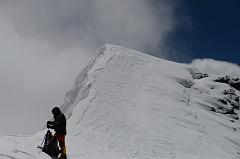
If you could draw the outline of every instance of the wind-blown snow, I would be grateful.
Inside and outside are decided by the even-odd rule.
[[[195,59],[192,63],[193,66],[198,68],[198,70],[203,71],[206,73],[218,75],[218,76],[223,75],[227,75],[236,76],[240,76],[240,66],[239,66],[236,64],[231,63],[223,61],[218,61],[211,59]]]
[[[217,74],[209,74],[209,77],[201,78],[194,78],[199,71],[191,65],[177,63],[161,59],[128,49],[112,45],[107,45],[100,48],[97,54],[80,74],[75,81],[73,88],[67,93],[65,99],[62,109],[69,119],[68,124],[67,146],[69,159],[171,159],[235,159],[240,158],[240,126],[237,117],[240,111],[234,110],[237,114],[225,114],[219,111],[209,111],[215,106],[222,105],[217,101],[221,98],[225,98],[223,91],[231,88],[228,84],[214,82]],[[36,149],[37,144],[40,144],[44,131],[30,137],[14,137],[4,136],[0,138],[0,157],[5,158],[19,159],[36,158],[43,159],[48,157]],[[223,112],[229,106],[229,102],[223,109]],[[239,91],[235,90],[236,96],[239,95]]]

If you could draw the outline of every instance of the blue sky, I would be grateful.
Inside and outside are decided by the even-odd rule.
[[[194,58],[212,58],[217,60],[233,62],[234,63],[240,64],[240,47],[239,43],[240,33],[240,0],[183,0],[181,5],[178,8],[176,13],[180,15],[178,19],[184,19],[181,22],[181,28],[179,28],[169,40],[176,50],[182,52],[186,56],[180,57],[180,61],[189,61]]]

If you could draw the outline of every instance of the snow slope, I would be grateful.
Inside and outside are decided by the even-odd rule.
[[[202,74],[190,65],[177,63],[158,58],[132,50],[112,45],[107,45],[100,48],[96,55],[76,79],[73,88],[66,95],[62,109],[69,119],[68,124],[67,146],[69,159],[180,159],[240,159],[240,124],[238,119],[239,111],[235,108],[233,114],[225,113],[231,108],[234,101],[228,98],[228,94],[222,93],[226,90],[233,89],[236,96],[239,96],[239,91],[224,83],[215,82],[216,76],[212,76],[201,78]],[[0,137],[0,158],[7,159],[26,159],[36,158],[43,159],[48,157],[35,148],[40,143],[45,130],[35,135],[28,137],[4,136]],[[220,99],[225,99],[227,103],[223,104]]]

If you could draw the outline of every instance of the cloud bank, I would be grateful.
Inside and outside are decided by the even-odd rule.
[[[195,59],[197,60],[192,60],[194,61],[190,64],[193,66],[203,73],[206,73],[211,75],[222,76],[229,75],[233,77],[240,77],[240,67],[236,64],[231,63],[223,61],[219,61],[211,59]]]
[[[90,57],[83,48],[71,48],[63,50],[56,49],[44,41],[36,39],[30,39],[19,36],[11,24],[1,18],[0,19],[0,80],[1,78],[0,87],[0,99],[1,103],[0,110],[0,124],[2,127],[0,134],[5,133],[19,133],[32,132],[41,128],[45,122],[50,116],[49,112],[52,106],[55,105],[61,104],[64,96],[64,92],[71,87],[72,82],[82,67],[87,64],[87,62]]]
[[[110,43],[120,45],[145,52],[161,52],[165,45],[165,39],[176,26],[174,12],[176,5],[175,1],[171,0],[67,0],[49,0],[33,1],[23,0],[19,1],[5,0],[0,0],[0,80],[0,97],[1,103],[0,110],[0,123],[1,127],[0,134],[7,133],[19,134],[32,133],[42,128],[46,120],[51,116],[50,110],[53,106],[60,105],[63,101],[63,97],[66,90],[70,88],[74,79],[84,66],[87,64],[97,47],[106,43]]]
[[[33,1],[23,0],[10,3],[7,1],[1,5],[5,16],[14,24],[19,34],[26,36],[43,39],[56,46],[61,47],[71,47],[71,45],[96,47],[96,45],[102,45],[106,43],[111,43],[139,50],[144,50],[147,48],[159,48],[164,42],[164,37],[168,35],[169,31],[173,30],[175,25],[174,12],[174,5],[173,1],[161,0],[157,1],[151,0],[90,0],[86,1],[82,0],[71,0],[67,1],[63,0],[50,0]]]

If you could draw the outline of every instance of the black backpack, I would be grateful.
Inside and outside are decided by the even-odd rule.
[[[58,146],[58,142],[56,136],[53,136],[51,132],[48,130],[44,138],[44,142],[43,147],[39,147],[41,146],[37,147],[40,148],[40,149],[51,157],[53,158],[57,158],[60,153],[59,147]]]

